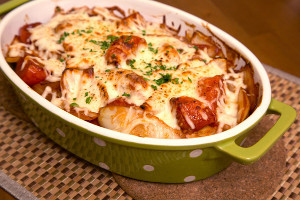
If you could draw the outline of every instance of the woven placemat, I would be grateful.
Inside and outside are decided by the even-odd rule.
[[[133,199],[126,194],[114,180],[111,173],[87,162],[65,150],[48,138],[35,127],[29,120],[23,112],[9,83],[4,78],[0,72],[0,170],[12,179],[24,187],[40,199],[110,199]],[[0,187],[6,188],[0,182]]]
[[[81,159],[70,153],[54,143],[38,130],[27,118],[22,111],[14,94],[9,83],[0,75],[0,170],[13,180],[24,187],[34,195],[40,199],[132,199],[116,182],[110,172],[104,170]],[[284,145],[287,151],[286,158],[286,169],[280,183],[268,200],[295,199],[300,195],[300,178],[299,174],[300,168],[300,153],[299,149],[300,143],[300,138],[299,117],[283,137]],[[276,75],[269,73],[272,87],[272,93],[274,98],[292,106],[300,113],[300,85]]]

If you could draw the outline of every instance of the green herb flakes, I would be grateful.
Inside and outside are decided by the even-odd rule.
[[[127,97],[131,97],[129,96],[131,95],[125,92],[121,95]]]
[[[134,65],[133,64],[137,61],[134,59],[131,59],[127,60],[127,65],[129,65],[132,69],[136,69]]]
[[[66,37],[70,35],[68,32],[64,32],[63,34],[58,41],[59,45],[60,44],[64,41]]]
[[[162,77],[162,78],[154,80],[155,81],[157,85],[162,85],[162,84],[170,82],[172,79],[172,75],[167,73],[168,74],[164,74],[160,73],[160,74]]]
[[[93,98],[94,97],[87,97],[86,99],[86,103],[89,104],[90,104]]]
[[[150,86],[155,90],[157,90],[157,86],[153,85]]]
[[[172,79],[172,83],[175,84],[179,84],[179,78],[174,78],[176,79]]]
[[[107,39],[111,42],[115,41],[115,40],[119,39],[119,37],[111,35],[110,35],[106,37],[108,38]]]
[[[177,51],[180,55],[183,51],[183,49],[177,49]]]
[[[78,107],[80,106],[76,103],[71,103],[70,106],[73,107]]]

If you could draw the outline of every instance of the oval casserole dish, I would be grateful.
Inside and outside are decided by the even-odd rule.
[[[271,98],[271,88],[267,74],[259,60],[243,45],[231,36],[205,21],[178,9],[153,1],[129,0],[125,2],[121,0],[104,1],[82,0],[73,1],[69,0],[54,1],[48,0],[41,0],[27,3],[12,11],[1,21],[0,28],[1,51],[0,58],[1,69],[13,86],[26,113],[35,125],[51,139],[64,148],[82,158],[107,170],[129,177],[141,180],[155,182],[177,183],[188,182],[206,178],[226,168],[233,161],[245,164],[251,164],[260,158],[274,144],[293,122],[296,116],[295,110],[289,106]],[[261,103],[248,118],[233,128],[217,134],[204,137],[188,139],[166,139],[144,138],[117,132],[94,125],[80,119],[64,111],[52,104],[28,87],[15,73],[5,60],[6,49],[20,28],[25,22],[30,23],[38,21],[44,23],[50,19],[56,6],[61,6],[64,10],[85,5],[89,7],[97,6],[106,7],[117,6],[124,10],[133,9],[140,12],[147,20],[161,22],[162,18],[152,16],[166,16],[167,22],[174,22],[175,26],[182,25],[183,30],[187,28],[186,24],[194,24],[200,31],[206,25],[211,32],[242,55],[253,66],[255,79],[261,87]],[[238,145],[247,137],[247,132],[256,125],[263,116],[269,113],[273,113],[281,115],[277,122],[259,142],[248,148],[243,148]]]

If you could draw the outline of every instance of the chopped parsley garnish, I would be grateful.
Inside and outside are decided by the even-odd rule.
[[[61,58],[60,61],[60,62],[64,62],[65,60]]]
[[[172,79],[172,75],[167,73],[168,74],[164,74],[160,73],[161,76],[163,76],[159,79],[153,80],[155,81],[157,85],[162,85],[162,84],[170,82]]]
[[[96,45],[101,46],[99,47],[103,50],[107,50],[110,46],[112,42],[118,39],[119,39],[119,37],[111,35],[110,35],[106,37],[108,41],[103,41],[91,40],[93,39],[89,40],[88,41]]]
[[[80,33],[79,29],[77,29],[76,32],[79,36],[82,36],[81,31]]]
[[[110,69],[106,69],[105,72],[110,72],[111,70]]]
[[[151,63],[147,63],[147,66],[144,68],[151,68],[152,66],[152,64]]]
[[[132,37],[133,36],[126,36],[124,42],[125,43],[129,43]],[[132,43],[133,45],[133,42]]]
[[[171,67],[170,67],[165,70],[177,70],[177,67],[175,66]]]
[[[107,49],[110,47],[110,43],[109,43],[106,41],[100,41],[100,46],[102,50],[106,50]]]
[[[127,61],[127,65],[131,66],[132,69],[136,69],[133,64],[137,61],[134,59],[130,59],[128,60]]]
[[[86,98],[86,103],[89,104],[90,104],[92,99],[93,99],[93,97],[90,97]]]
[[[99,41],[93,40],[89,40],[89,42],[94,43],[92,44],[99,45],[103,51],[104,50],[105,50],[109,48],[110,47],[110,43],[106,41]]]
[[[165,65],[158,65],[154,66],[154,69],[158,68],[162,70],[166,70],[167,69]]]
[[[125,92],[121,95],[123,96],[130,97],[130,94],[129,94]]]
[[[170,67],[165,66],[167,65],[158,65],[152,66],[152,64],[150,63],[145,63],[147,64],[145,68],[145,69],[149,69],[150,70],[145,72],[147,73],[143,75],[152,75],[152,72],[154,71],[161,70],[165,70],[163,71],[168,70],[176,70],[177,68],[176,66]]]
[[[74,101],[78,98],[73,98],[73,102]]]
[[[200,48],[196,46],[192,47],[197,50]]]
[[[88,30],[83,30],[83,32],[87,33],[91,33],[92,32],[94,27],[91,27],[91,26],[86,29]]]
[[[152,47],[147,48],[149,49],[149,51],[153,52],[155,54],[159,53],[158,52],[158,48],[155,49]]]
[[[153,85],[150,86],[155,90],[157,90],[157,86]]]
[[[97,45],[99,45],[99,42],[101,41],[92,40],[90,40],[88,41]]]
[[[83,29],[79,31],[78,28],[76,32],[80,35],[83,35],[80,33],[91,33],[93,30],[92,31],[93,27],[89,26],[91,27],[87,27],[86,30]],[[71,33],[74,34],[74,32]]]
[[[69,33],[68,32],[64,32],[63,34],[58,41],[59,44],[63,43],[61,42],[64,41],[67,36],[69,36]]]
[[[152,71],[148,71],[143,75],[145,75],[149,76],[153,74]]]
[[[189,76],[188,79],[192,84],[192,81]]]
[[[159,53],[158,52],[158,48],[154,49],[152,46],[152,43],[148,43],[149,48],[148,46],[149,51],[153,52],[155,54]]]
[[[176,79],[172,79],[172,83],[175,84],[179,84],[179,78],[174,78]]]
[[[119,37],[111,35],[107,36],[107,39],[111,41],[109,42],[112,42],[118,39],[119,39]]]
[[[183,51],[183,49],[177,49],[177,52],[181,54]]]
[[[77,107],[80,106],[76,103],[71,103],[70,106],[73,107]]]
[[[146,35],[146,31],[144,29],[142,32],[143,37],[144,36]]]
[[[88,95],[88,92],[85,92],[85,97],[89,96]]]

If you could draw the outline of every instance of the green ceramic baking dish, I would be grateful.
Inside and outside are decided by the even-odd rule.
[[[180,183],[193,181],[206,178],[226,168],[234,161],[244,164],[251,164],[265,154],[295,120],[296,114],[295,110],[287,105],[271,98],[271,88],[267,74],[259,60],[244,46],[235,39],[221,30],[199,18],[172,7],[153,1],[130,0],[126,1],[118,0],[105,1],[83,0],[61,0],[57,1],[47,0],[40,0],[27,3],[7,14],[0,24],[0,37],[1,45],[0,62],[1,68],[7,78],[11,83],[25,111],[35,125],[50,138],[65,149],[86,160],[107,170],[132,178],[146,181],[170,183]],[[214,34],[239,53],[252,64],[255,75],[255,79],[261,86],[261,103],[247,119],[235,127],[221,133],[205,137],[189,139],[164,139],[144,138],[112,131],[86,122],[58,108],[39,95],[26,85],[15,73],[5,60],[5,53],[14,36],[25,22],[47,22],[53,14],[53,10],[57,5],[66,9],[86,5],[90,7],[95,6],[118,6],[124,10],[133,9],[138,10],[148,20],[157,20],[161,23],[162,18],[152,16],[165,16],[175,26],[182,25],[182,29],[186,29],[186,24],[193,24],[201,30],[205,24]],[[248,148],[238,146],[247,136],[247,132],[257,124],[264,115],[271,113],[280,115],[279,120],[256,144]]]

